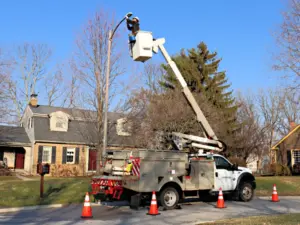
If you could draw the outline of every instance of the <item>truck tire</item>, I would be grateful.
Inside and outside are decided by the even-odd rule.
[[[163,189],[159,196],[159,199],[161,206],[168,210],[173,209],[176,207],[179,201],[179,196],[178,192],[175,188],[171,187],[167,187]]]
[[[244,183],[241,183],[239,187],[238,196],[240,200],[246,202],[251,201],[254,196],[254,189],[251,183],[247,182],[242,182]]]

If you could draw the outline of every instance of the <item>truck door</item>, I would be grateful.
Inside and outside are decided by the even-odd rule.
[[[232,168],[231,164],[225,159],[222,157],[218,156],[214,156],[215,163],[216,167],[215,180],[215,186],[216,184],[215,190],[218,191],[220,187],[221,187],[223,191],[228,191],[233,190],[234,184],[234,179],[233,181],[234,175],[234,171],[230,168]]]

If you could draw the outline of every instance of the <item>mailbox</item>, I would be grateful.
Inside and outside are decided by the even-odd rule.
[[[41,175],[48,174],[50,173],[50,166],[49,164],[45,164],[39,163],[37,166],[37,173]]]
[[[50,172],[50,165],[48,164],[44,164],[42,168],[43,175],[44,174],[49,174]]]

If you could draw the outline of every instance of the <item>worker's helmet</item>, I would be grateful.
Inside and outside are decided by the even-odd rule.
[[[139,21],[139,18],[137,17],[132,18],[135,19],[138,21]]]

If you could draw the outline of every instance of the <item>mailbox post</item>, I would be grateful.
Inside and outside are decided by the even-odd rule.
[[[43,198],[44,186],[44,176],[45,174],[49,174],[50,170],[50,166],[51,165],[47,164],[38,163],[37,168],[37,173],[40,174],[40,198]]]

